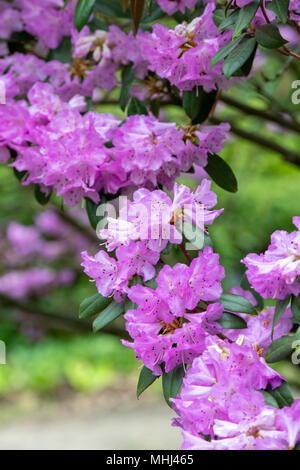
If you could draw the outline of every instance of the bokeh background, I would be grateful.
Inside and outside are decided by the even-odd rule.
[[[11,167],[0,165],[0,255],[0,339],[6,343],[7,363],[0,366],[0,448],[23,449],[37,448],[70,449],[168,449],[180,447],[179,431],[170,425],[173,414],[163,401],[160,380],[137,401],[135,391],[139,371],[133,351],[122,346],[123,325],[120,319],[108,332],[93,334],[89,322],[78,319],[79,304],[84,298],[96,293],[95,287],[81,271],[79,252],[85,248],[94,254],[99,244],[85,217],[85,211],[81,206],[70,212],[61,205],[61,200],[53,196],[46,206],[40,205],[34,196],[33,187],[22,187]],[[293,230],[292,215],[300,215],[300,145],[299,122],[300,106],[291,102],[291,83],[300,76],[299,66],[285,63],[283,58],[275,55],[266,60],[261,53],[255,63],[256,72],[250,80],[240,84],[221,97],[214,115],[215,120],[230,121],[234,130],[221,155],[233,168],[239,183],[239,191],[235,194],[228,193],[212,184],[218,196],[218,207],[225,207],[223,215],[217,219],[210,231],[215,249],[219,253],[227,274],[224,289],[239,284],[244,271],[240,260],[249,252],[261,252],[268,246],[270,235],[276,229]],[[276,366],[291,382],[295,392],[299,395],[300,381],[299,367],[286,360]],[[167,106],[161,111],[161,119],[174,119],[179,123],[186,122],[186,116],[177,107]],[[101,104],[96,108],[101,112],[113,112],[123,118],[118,106]],[[200,182],[197,175],[182,175],[182,181],[194,187]],[[241,103],[259,111],[253,115],[242,107]],[[264,109],[275,121],[259,113]],[[34,288],[33,276],[37,276],[38,289]],[[111,95],[117,102],[119,90]],[[278,124],[278,119],[287,122],[287,126]]]

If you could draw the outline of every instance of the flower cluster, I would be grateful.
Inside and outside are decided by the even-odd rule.
[[[224,89],[228,88],[229,84],[222,73],[222,65],[220,62],[211,69],[210,62],[212,58],[218,51],[222,47],[230,40],[231,34],[227,32],[217,35],[217,27],[213,20],[213,13],[215,6],[210,2],[201,16],[196,18],[189,24],[180,24],[173,30],[161,24],[154,24],[152,33],[146,32],[140,32],[138,38],[145,56],[149,63],[148,68],[157,74],[159,77],[168,79],[171,84],[175,85],[181,90],[191,90],[196,86],[202,86],[208,89],[215,89],[218,87]],[[177,2],[171,2],[176,5]]]
[[[184,440],[183,449],[246,450],[284,450],[292,449],[300,439],[299,412],[300,401],[296,400],[291,407],[285,407],[280,410],[265,404],[263,395],[259,390],[266,388],[267,384],[274,388],[281,384],[281,377],[273,370],[268,367],[262,358],[250,346],[210,338],[210,343],[201,357],[194,359],[193,364],[188,370],[184,379],[181,393],[177,398],[172,400],[179,417],[174,420],[174,424],[181,427]]]
[[[122,187],[148,187],[153,189],[162,184],[171,190],[175,179],[181,172],[189,169],[194,163],[206,165],[208,152],[212,153],[221,148],[228,129],[226,123],[215,126],[197,126],[193,129],[177,129],[175,123],[162,123],[152,116],[138,115],[128,117],[122,125],[113,115],[89,111],[83,117],[81,113],[85,108],[85,102],[82,96],[76,95],[67,102],[61,100],[49,83],[36,82],[28,92],[29,107],[25,101],[10,102],[0,107],[0,146],[2,144],[1,161],[9,160],[10,154],[5,146],[8,146],[18,153],[13,165],[19,172],[26,172],[23,184],[35,183],[40,185],[42,190],[48,194],[53,188],[58,195],[62,195],[65,203],[73,207],[83,197],[88,197],[98,203],[100,191],[116,194]],[[195,134],[199,141],[199,147],[193,144],[190,139]],[[111,140],[111,146],[106,145]]]
[[[275,231],[271,237],[271,243],[265,253],[259,255],[251,253],[245,257],[243,261],[248,269],[246,273],[249,281],[255,290],[261,294],[265,298],[269,297],[272,298],[284,299],[288,294],[293,294],[297,296],[300,292],[300,284],[297,278],[300,274],[300,217],[294,217],[293,222],[298,229],[289,234],[285,231]]]
[[[205,348],[206,337],[210,334],[217,334],[222,328],[216,321],[221,317],[223,310],[222,304],[216,303],[209,304],[205,311],[200,311],[198,306],[199,300],[210,301],[218,300],[222,292],[221,281],[224,276],[224,269],[219,264],[219,256],[213,253],[211,247],[206,247],[191,263],[189,267],[184,264],[177,264],[172,268],[166,265],[161,269],[156,279],[157,285],[156,290],[139,285],[129,288],[128,296],[137,306],[137,310],[128,310],[125,316],[126,322],[126,328],[133,339],[133,343],[123,340],[124,344],[134,349],[137,356],[156,375],[160,375],[162,371],[161,367],[164,363],[164,371],[168,372],[179,364],[190,364],[193,358],[199,356]]]

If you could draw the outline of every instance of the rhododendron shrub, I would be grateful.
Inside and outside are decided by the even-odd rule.
[[[82,318],[95,316],[93,327],[97,332],[122,315],[130,338],[121,342],[134,350],[141,369],[137,390],[138,396],[161,376],[164,398],[179,416],[172,421],[182,429],[183,449],[296,449],[300,442],[300,401],[293,398],[286,380],[269,365],[290,355],[300,339],[300,217],[294,216],[295,232],[274,231],[270,245],[263,254],[250,253],[242,261],[246,268],[246,276],[241,284],[224,292],[222,282],[227,275],[208,233],[211,224],[222,224],[222,202],[211,188],[212,180],[225,190],[235,193],[239,187],[233,171],[219,155],[229,136],[230,124],[214,120],[214,112],[222,92],[249,79],[254,72],[256,57],[272,51],[296,61],[300,56],[284,36],[285,27],[300,36],[300,4],[296,1],[234,1],[162,0],[147,2],[143,0],[77,1],[0,1],[0,82],[4,95],[0,107],[0,161],[11,166],[23,185],[31,185],[39,202],[46,204],[53,192],[67,206],[84,205],[91,224],[101,241],[98,252],[90,252],[82,237],[76,243],[84,273],[94,282],[98,293],[82,302],[79,313]],[[8,243],[25,258],[42,253],[48,260],[60,256],[65,248],[62,242],[46,242],[40,233],[53,229],[53,213],[44,213],[37,221],[37,228],[10,224],[7,233]],[[52,271],[37,269],[25,273],[11,271],[1,276],[0,294],[18,298],[56,283],[68,283],[72,274],[65,270],[53,277]],[[177,106],[185,116],[185,120],[171,122],[166,109],[169,105]],[[183,174],[186,182],[191,173],[198,183],[194,190],[176,180]],[[112,102],[120,107],[116,115],[102,111],[102,105]]]

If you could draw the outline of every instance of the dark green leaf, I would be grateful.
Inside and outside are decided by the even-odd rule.
[[[113,302],[108,305],[93,322],[93,329],[95,333],[124,313],[125,309],[124,308],[124,301],[118,303],[117,302]]]
[[[266,2],[265,6],[268,10],[273,12],[281,22],[285,24],[287,21],[288,16],[289,0],[273,0],[270,2]]]
[[[95,0],[78,0],[75,11],[74,19],[74,23],[77,30],[80,32],[83,27],[88,21],[92,13],[95,4]]]
[[[273,341],[269,347],[266,352],[266,360],[268,363],[272,363],[277,362],[283,359],[289,355],[292,351],[292,345],[295,339],[294,335],[290,336],[283,336],[280,338]]]
[[[237,10],[225,17],[224,18],[222,22],[218,25],[218,32],[222,30],[232,30],[239,14],[239,10]]]
[[[110,297],[104,297],[100,294],[98,293],[94,295],[83,300],[84,301],[80,304],[79,313],[79,318],[86,318],[95,315],[99,313],[104,309],[112,302],[112,298]]]
[[[282,37],[278,28],[275,24],[265,24],[256,29],[255,35],[257,42],[262,46],[266,48],[276,49],[280,47],[288,42]]]
[[[223,312],[222,316],[221,317],[218,321],[224,329],[243,329],[247,328],[247,324],[245,320],[238,316],[229,312]]]
[[[184,91],[182,101],[183,107],[186,113],[192,120],[192,124],[196,124],[204,122],[207,118],[214,104],[216,98],[217,90],[214,90],[208,93],[204,91],[203,87],[196,87],[190,91]]]
[[[300,296],[297,297],[293,296],[292,297],[291,304],[291,308],[293,315],[293,319],[298,323],[300,323]]]
[[[205,170],[215,183],[222,188],[230,192],[235,192],[238,190],[238,186],[236,178],[233,172],[230,167],[221,157],[216,154],[208,154],[208,162],[205,168]]]
[[[144,366],[141,371],[139,377],[137,388],[137,399],[155,380],[159,377],[154,375],[153,375],[151,370]]]
[[[248,39],[243,39],[241,43],[228,55],[224,62],[222,67],[224,75],[228,79],[239,69],[243,66],[252,54],[255,49],[256,44],[256,40],[253,38],[246,38]]]
[[[240,286],[245,290],[249,291],[255,298],[257,302],[257,310],[260,311],[264,308],[264,300],[251,286],[247,278],[246,274],[244,274],[241,281]]]
[[[103,13],[107,15],[119,18],[130,18],[130,13],[129,9],[123,10],[122,6],[119,0],[96,0],[96,8]]]
[[[287,383],[283,382],[280,386],[272,390],[271,387],[268,387],[267,390],[275,399],[277,401],[278,405],[279,408],[283,408],[285,406],[291,406],[294,401],[291,391]]]
[[[130,91],[131,86],[134,79],[135,73],[134,69],[133,69],[131,64],[130,64],[126,66],[125,66],[122,71],[122,86],[120,96],[120,106],[123,111],[124,111],[127,105],[129,99]]]
[[[51,49],[46,59],[50,61],[54,60],[58,60],[60,62],[69,64],[72,60],[72,47],[71,40],[69,36],[65,36],[62,40],[58,48],[55,49]]]
[[[223,47],[215,54],[211,60],[210,65],[210,67],[212,67],[231,53],[235,48],[241,41],[245,35],[246,34],[241,35],[230,42]]]
[[[298,442],[293,449],[295,451],[296,450],[300,450],[300,442]]]
[[[213,20],[216,26],[219,26],[225,18],[225,13],[223,8],[218,8],[218,7],[214,10],[213,15]]]
[[[86,209],[89,220],[92,228],[96,230],[97,226],[98,223],[104,218],[105,214],[100,215],[96,215],[98,207],[102,204],[105,204],[106,200],[105,196],[101,194],[100,202],[98,203],[93,202],[90,198],[86,198]]]
[[[276,408],[279,408],[277,401],[273,395],[272,397],[272,394],[264,390],[260,390],[264,397],[265,403],[268,406],[272,406]]]
[[[144,103],[134,96],[133,96],[130,101],[127,111],[127,114],[128,116],[140,114],[138,115],[148,115],[148,112],[146,107]]]
[[[34,187],[34,194],[36,199],[41,205],[45,205],[48,203],[52,193],[52,190],[48,195],[41,191],[41,190],[38,184],[35,184]]]
[[[291,296],[289,295],[288,295],[282,300],[277,300],[276,302],[274,315],[273,319],[272,330],[272,336],[273,338],[273,334],[274,328],[284,313],[290,301]]]
[[[250,3],[244,7],[240,9],[234,26],[233,37],[235,37],[245,28],[250,24],[256,13],[258,9],[260,2],[261,1],[255,0]]]
[[[254,315],[257,313],[255,308],[251,302],[242,296],[230,293],[223,293],[220,298],[219,302],[223,305],[225,309],[231,311],[239,313],[244,313],[250,315]]]
[[[175,398],[179,392],[181,387],[182,382],[185,372],[183,365],[180,364],[173,369],[167,373],[163,373],[162,380],[162,384],[164,397],[168,405],[172,408],[172,403],[168,400],[171,398]]]

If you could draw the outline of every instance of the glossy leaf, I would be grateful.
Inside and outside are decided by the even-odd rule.
[[[243,39],[241,43],[228,55],[223,64],[222,69],[225,76],[228,79],[237,71],[242,67],[251,56],[254,50],[255,50],[256,42],[255,38],[246,38],[248,39]]]
[[[291,296],[289,295],[288,295],[282,300],[277,300],[276,302],[274,315],[273,319],[272,330],[272,336],[273,338],[273,334],[274,328],[281,318],[285,311],[290,301]]]
[[[172,408],[172,403],[170,402],[170,398],[175,398],[179,392],[181,387],[183,378],[185,374],[184,366],[180,364],[173,369],[167,373],[163,373],[162,380],[162,384],[164,397],[168,405]]]
[[[238,184],[235,175],[230,167],[221,157],[216,154],[208,154],[208,162],[205,168],[205,170],[215,183],[222,188],[230,192],[237,192],[238,188]]]
[[[80,305],[79,312],[79,318],[87,318],[91,316],[95,315],[99,313],[103,310],[112,302],[112,298],[110,297],[104,297],[100,294],[98,293],[94,295],[83,300]]]
[[[129,106],[128,104],[127,114],[128,116],[140,114],[138,115],[148,115],[148,112],[146,107],[144,103],[142,102],[137,98],[133,96],[130,101]]]
[[[284,24],[287,22],[288,16],[289,0],[273,0],[270,2],[266,2],[265,6],[268,10],[273,12],[277,17],[280,21],[280,22]]]
[[[256,13],[258,9],[260,3],[261,2],[257,0],[253,0],[252,2],[240,9],[235,23],[233,33],[233,37],[235,37],[244,29],[250,24]]]
[[[93,322],[93,329],[95,333],[113,321],[117,318],[122,314],[123,314],[125,310],[123,301],[118,303],[113,301],[113,302],[108,305]]]
[[[249,314],[250,315],[254,315],[257,313],[255,308],[251,302],[242,296],[230,293],[223,293],[220,298],[219,302],[223,305],[225,309],[233,312]]]
[[[294,401],[294,399],[290,389],[287,383],[283,382],[280,386],[274,389],[271,389],[271,387],[268,387],[267,392],[273,397],[274,397],[277,403],[279,408],[282,408],[286,406],[291,406]]]
[[[230,42],[223,47],[215,54],[211,60],[210,65],[210,67],[212,67],[220,61],[229,55],[241,41],[245,35],[246,34],[241,35]]]
[[[245,320],[238,316],[232,313],[228,312],[223,312],[222,316],[221,317],[218,321],[224,329],[243,329],[247,328],[247,324]]]
[[[192,124],[196,124],[204,122],[208,117],[214,104],[216,97],[217,91],[205,92],[203,87],[196,87],[190,91],[183,91],[182,104],[185,111],[192,121]]]
[[[49,194],[46,194],[41,190],[39,185],[35,183],[34,188],[34,194],[36,199],[40,205],[45,205],[49,202],[52,192],[51,190]]]
[[[95,0],[78,0],[75,11],[74,20],[74,25],[79,32],[88,21],[92,13],[95,4]]]
[[[298,323],[300,323],[300,296],[297,297],[293,296],[292,295],[291,302],[291,308],[293,315],[293,319]]]
[[[123,111],[124,111],[127,105],[129,99],[131,86],[134,79],[135,74],[134,69],[133,69],[131,64],[125,66],[122,71],[122,86],[120,96],[120,106]]]
[[[135,31],[137,31],[143,15],[145,3],[145,0],[130,0],[131,9],[131,13],[135,29]]]
[[[137,388],[137,399],[155,380],[159,377],[152,374],[152,371],[145,366],[144,365],[140,373]]]
[[[277,362],[283,359],[288,356],[289,356],[292,351],[292,345],[295,339],[295,338],[294,334],[290,336],[286,335],[272,342],[268,349],[267,349],[265,358],[268,363],[272,363]]]
[[[275,24],[264,24],[257,29],[255,33],[255,37],[258,43],[262,46],[266,48],[274,49],[279,48],[288,42],[282,37],[278,28]]]

